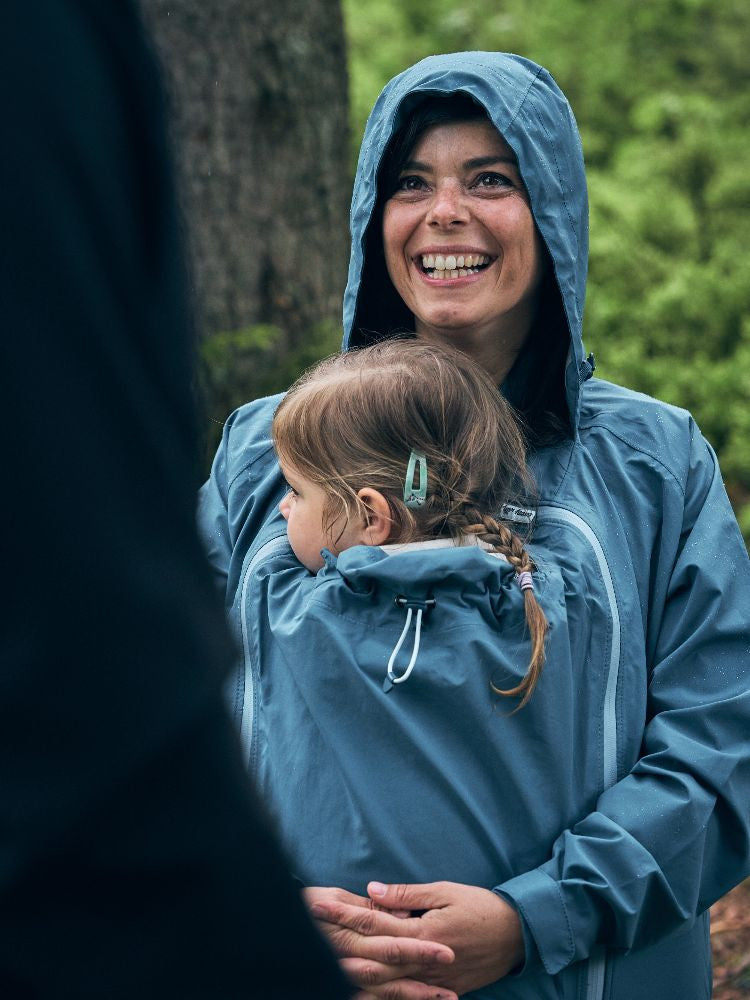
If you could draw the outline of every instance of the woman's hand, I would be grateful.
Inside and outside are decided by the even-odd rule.
[[[369,899],[333,889],[308,890],[308,904],[334,949],[342,958],[342,966],[355,984],[368,990],[362,997],[380,997],[389,1000],[427,1000],[432,997],[462,994],[495,981],[523,962],[524,956],[521,924],[516,910],[491,891],[450,882],[441,882],[422,885],[384,885],[373,882],[368,887]],[[445,965],[445,955],[435,950],[422,952],[416,947],[421,943],[436,948],[443,944],[455,956],[455,960]],[[393,911],[421,911],[420,915],[406,918],[393,916]],[[440,985],[445,990],[442,994],[423,990]]]
[[[455,959],[451,949],[439,943],[393,934],[394,925],[403,919],[367,897],[362,897],[337,888],[306,888],[304,892],[305,902],[333,950],[340,956],[342,967],[354,984],[366,990],[356,996],[356,1000],[458,1000],[453,991],[413,980],[411,974],[428,970],[437,972]],[[341,906],[348,915],[348,923],[338,924],[327,917],[328,912],[337,912]],[[405,915],[411,911],[401,911]]]

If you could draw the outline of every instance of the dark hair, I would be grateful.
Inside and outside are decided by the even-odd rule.
[[[366,233],[364,264],[351,337],[351,346],[362,346],[414,329],[414,318],[393,285],[387,272],[382,237],[382,219],[385,204],[395,190],[404,166],[420,136],[428,129],[441,124],[476,121],[492,123],[485,109],[468,94],[460,91],[451,94],[419,96],[413,106],[403,105],[400,112],[404,121],[392,136],[383,156],[378,175],[376,204]],[[540,304],[536,319],[516,364],[532,372],[534,376],[521,379],[512,387],[510,400],[524,423],[529,446],[533,448],[554,442],[572,434],[565,391],[564,374],[570,336],[551,257],[545,246],[546,267],[539,294]]]
[[[271,432],[281,462],[325,490],[324,530],[330,532],[337,521],[364,517],[367,509],[357,493],[366,486],[380,491],[388,502],[391,520],[390,543],[449,536],[459,540],[472,533],[504,555],[519,573],[534,571],[534,565],[521,537],[497,517],[502,505],[534,490],[525,462],[525,442],[512,410],[483,368],[461,351],[420,341],[391,339],[367,348],[338,355],[314,367],[294,384],[276,411]],[[522,592],[532,646],[528,672],[519,685],[507,691],[492,685],[497,694],[522,697],[520,708],[527,702],[542,671],[547,620],[531,588]],[[422,507],[409,508],[403,500],[405,474],[411,450],[422,452],[427,460],[427,499]]]

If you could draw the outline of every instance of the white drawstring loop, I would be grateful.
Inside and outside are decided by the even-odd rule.
[[[397,597],[396,602],[400,607],[405,605],[407,610],[405,625],[388,661],[387,676],[383,685],[384,691],[389,692],[394,685],[405,682],[411,674],[415,666],[419,654],[423,613],[435,605],[434,599],[412,602],[402,597]],[[393,670],[396,659],[407,636],[410,628],[413,616],[413,608],[417,611],[415,623],[415,634],[411,657],[405,671],[397,677]]]

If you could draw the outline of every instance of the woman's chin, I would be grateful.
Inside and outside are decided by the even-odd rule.
[[[418,336],[426,340],[434,342],[463,340],[471,337],[476,333],[479,322],[477,316],[467,310],[443,308],[439,310],[424,311],[416,317],[416,331]]]

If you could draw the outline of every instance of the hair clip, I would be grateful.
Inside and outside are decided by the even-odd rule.
[[[424,453],[412,450],[410,454],[404,486],[403,499],[406,506],[412,508],[417,508],[425,505],[427,490],[427,461]],[[418,466],[419,472],[419,487],[415,488],[414,483],[415,473]]]

